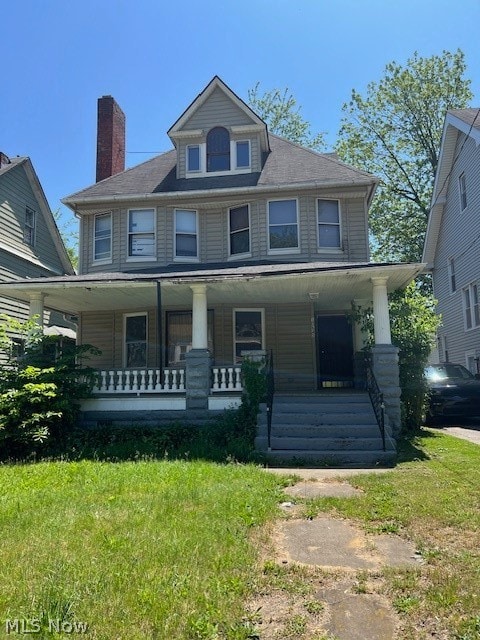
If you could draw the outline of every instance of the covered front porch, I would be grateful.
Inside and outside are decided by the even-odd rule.
[[[42,317],[45,306],[78,316],[78,339],[81,344],[93,344],[103,352],[89,363],[99,370],[92,398],[85,401],[84,410],[111,411],[115,408],[123,411],[172,410],[215,410],[238,404],[242,389],[241,362],[246,353],[251,357],[269,350],[274,354],[276,387],[285,393],[306,392],[345,387],[345,381],[353,386],[362,386],[361,372],[355,368],[355,356],[365,347],[362,327],[350,319],[351,307],[373,307],[376,349],[384,355],[373,360],[380,388],[392,387],[391,369],[395,367],[396,352],[391,343],[387,293],[404,286],[421,271],[422,264],[323,263],[227,264],[219,265],[173,265],[156,273],[103,273],[0,284],[3,294],[29,301],[31,315]],[[347,349],[341,337],[343,359],[351,364],[351,373],[336,373],[331,367],[339,360],[338,340],[325,341],[327,323],[333,338],[341,333],[335,329],[343,325],[343,335],[350,336]]]

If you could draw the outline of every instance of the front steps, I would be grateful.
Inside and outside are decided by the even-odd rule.
[[[380,432],[368,394],[364,392],[343,391],[327,392],[323,391],[316,394],[299,396],[275,395],[272,414],[271,447],[268,451],[266,412],[264,407],[259,417],[258,435],[256,439],[256,449],[262,451],[271,463],[312,464],[331,466],[388,466],[395,463],[396,453],[394,442],[386,436],[386,451],[384,451]]]

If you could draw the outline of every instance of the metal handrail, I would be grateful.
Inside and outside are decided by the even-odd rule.
[[[385,428],[385,406],[383,394],[379,387],[372,368],[371,364],[367,359],[366,364],[366,378],[367,388],[381,434],[382,438],[383,451],[386,451]]]
[[[271,434],[272,422],[273,402],[275,390],[273,355],[273,351],[271,349],[267,355],[265,364],[266,386],[266,395],[267,417],[267,433],[268,449],[271,450]]]

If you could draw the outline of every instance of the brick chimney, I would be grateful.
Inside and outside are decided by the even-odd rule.
[[[112,96],[104,96],[98,99],[97,140],[96,181],[97,182],[121,172],[125,170],[125,115]]]

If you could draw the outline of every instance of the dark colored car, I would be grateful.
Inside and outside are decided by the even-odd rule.
[[[425,370],[425,375],[430,392],[428,418],[456,416],[469,417],[480,416],[480,380],[461,365],[450,363],[430,365]]]

